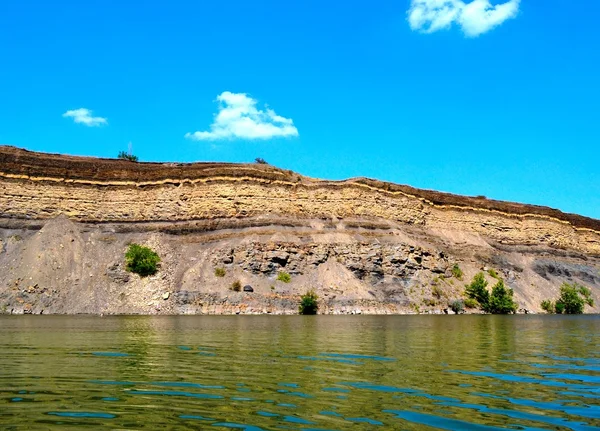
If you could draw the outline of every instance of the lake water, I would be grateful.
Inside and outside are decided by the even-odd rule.
[[[0,316],[0,430],[50,429],[173,430],[211,429],[398,430],[485,430],[508,429],[597,430],[600,425],[600,316],[466,316],[222,316],[134,317]]]

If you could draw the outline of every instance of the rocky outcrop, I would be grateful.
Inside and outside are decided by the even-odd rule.
[[[253,242],[227,250],[221,250],[221,254],[212,257],[214,266],[224,265],[235,266],[250,273],[271,276],[281,271],[288,272],[293,275],[302,274],[315,269],[329,260],[333,259],[355,275],[357,279],[373,283],[388,277],[404,280],[414,277],[417,271],[425,270],[435,274],[445,274],[451,277],[451,273],[447,259],[443,252],[434,252],[403,244],[397,245],[365,243],[337,244],[322,244],[266,243]]]
[[[465,282],[483,267],[495,268],[513,289],[522,309],[538,311],[541,299],[555,296],[562,281],[582,282],[593,289],[599,289],[600,221],[547,208],[446,194],[361,178],[342,181],[319,181],[266,165],[141,163],[34,153],[10,147],[0,148],[0,311],[26,313],[295,313],[300,294],[311,288],[319,293],[322,313],[379,313],[444,312],[451,301],[461,297]],[[129,242],[151,245],[163,258],[158,275],[142,279],[125,271],[123,255]],[[465,281],[452,275],[451,267],[457,262],[465,272]],[[234,281],[252,288],[236,292],[229,288]],[[288,284],[276,279],[281,271],[292,276]],[[217,266],[226,270],[225,277],[214,276]]]

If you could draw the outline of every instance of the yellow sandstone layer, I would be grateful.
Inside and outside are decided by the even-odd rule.
[[[477,233],[500,243],[513,244],[542,245],[600,255],[600,221],[561,212],[550,208],[452,195],[364,179],[354,179],[343,181],[325,181],[307,178],[269,166],[204,163],[185,164],[145,163],[35,153],[11,147],[0,147],[0,215],[5,218],[28,219],[49,219],[63,214],[76,221],[91,222],[167,222],[229,218],[246,218],[272,215],[303,219],[357,218],[386,220],[429,228]]]

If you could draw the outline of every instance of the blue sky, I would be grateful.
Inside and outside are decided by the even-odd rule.
[[[172,1],[137,2],[120,0],[56,1],[7,0],[0,4],[0,142],[39,151],[110,157],[131,145],[142,161],[215,161],[248,162],[259,156],[277,166],[315,177],[334,179],[364,176],[441,191],[551,206],[600,219],[600,33],[597,29],[600,2],[590,0],[575,4],[561,0],[505,0],[496,2],[463,0],[327,1],[304,0],[300,2],[223,0],[218,2]]]

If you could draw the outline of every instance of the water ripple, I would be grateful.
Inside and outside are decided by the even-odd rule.
[[[41,316],[6,319],[0,315],[0,429],[128,429],[221,429],[264,430],[283,429],[326,430],[409,429],[521,430],[558,429],[584,431],[600,429],[600,379],[600,318],[586,316],[564,319],[540,316],[462,316],[346,317],[340,316],[286,317],[112,317],[108,318]]]

